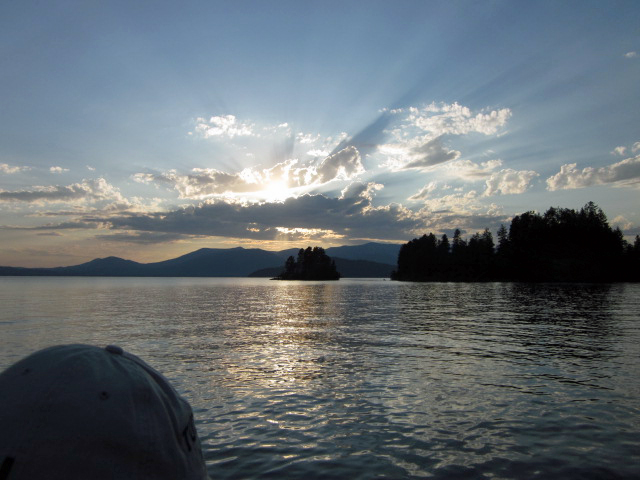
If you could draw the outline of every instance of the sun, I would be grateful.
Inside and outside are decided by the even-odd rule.
[[[266,184],[264,189],[260,193],[261,197],[268,202],[277,202],[284,201],[287,197],[293,196],[291,191],[287,184],[284,180],[279,179],[277,180],[273,180]]]

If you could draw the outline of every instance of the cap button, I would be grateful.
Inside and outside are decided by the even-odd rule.
[[[105,347],[105,349],[106,351],[113,354],[122,355],[124,352],[122,348],[118,346],[114,345],[109,345]]]

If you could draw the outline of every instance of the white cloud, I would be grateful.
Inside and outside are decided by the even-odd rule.
[[[278,233],[290,237],[294,237],[299,240],[314,239],[314,241],[325,240],[330,240],[343,238],[347,235],[338,234],[332,230],[328,229],[310,228],[297,228],[281,227],[279,226],[274,228]],[[253,229],[248,229],[248,230],[256,233],[262,231],[259,229]]]
[[[323,184],[331,181],[337,179],[347,180],[351,179],[365,171],[359,152],[355,147],[350,146],[338,152],[325,158],[316,169],[317,176],[313,177],[311,183]]]
[[[631,153],[638,153],[640,150],[640,142],[636,142],[628,149],[624,146],[618,146],[612,150],[611,154],[623,156],[624,155],[630,150]]]
[[[520,194],[525,192],[529,187],[532,180],[540,175],[534,171],[526,170],[517,171],[512,169],[505,169],[492,174],[486,181],[486,189],[483,195],[488,196],[503,194]]]
[[[5,174],[15,174],[21,172],[30,170],[30,167],[18,166],[12,166],[5,163],[0,163],[0,173]]]
[[[477,181],[489,177],[495,170],[497,168],[501,166],[503,162],[499,159],[493,159],[478,164],[469,160],[460,160],[446,164],[443,169],[448,175],[470,181]]]
[[[423,200],[429,197],[433,192],[437,190],[439,186],[437,182],[430,182],[421,189],[415,194],[409,197],[408,200],[415,201]]]
[[[627,58],[636,58],[638,56],[637,52],[633,51],[629,51],[631,52],[627,52],[624,56]]]
[[[461,153],[455,150],[451,150],[442,145],[441,137],[431,138],[423,136],[413,138],[402,143],[388,144],[380,146],[379,150],[389,158],[384,165],[394,171],[413,169],[428,170],[437,165],[450,161],[458,159]]]
[[[428,170],[435,166],[458,160],[462,155],[460,151],[450,148],[444,144],[444,136],[458,136],[476,133],[495,136],[511,116],[511,109],[483,110],[474,112],[469,108],[458,104],[434,103],[421,108],[413,107],[388,111],[387,114],[400,120],[388,131],[395,141],[380,145],[378,149],[387,159],[383,166],[395,171],[406,169],[415,169]]]
[[[474,189],[466,193],[458,193],[430,199],[427,199],[424,204],[425,210],[434,213],[444,213],[460,215],[468,215],[476,213],[482,210],[483,206],[478,201],[479,195]]]
[[[623,156],[626,152],[626,147],[622,146],[619,146],[615,148],[614,149],[611,153],[615,155],[618,155]]]
[[[558,173],[550,177],[546,180],[547,184],[547,189],[550,191],[581,188],[595,185],[610,184],[614,186],[632,186],[636,188],[640,186],[640,155],[632,158],[628,158],[614,164],[598,168],[590,167],[586,167],[581,170],[577,169],[577,164],[573,163],[563,165]]]
[[[320,185],[336,180],[351,180],[365,171],[358,149],[352,147],[348,147],[319,161],[314,161],[302,166],[297,159],[285,160],[268,169],[247,168],[238,173],[228,173],[215,169],[194,168],[189,175],[179,174],[175,169],[162,174],[140,173],[134,174],[132,178],[136,182],[148,184],[154,183],[167,186],[178,191],[180,198],[198,199],[216,195],[231,195],[254,194],[259,197],[262,192],[266,198],[273,198],[276,190],[280,190],[278,198],[287,197],[287,190]]]
[[[64,173],[69,171],[70,170],[59,166],[53,166],[49,169],[51,173],[58,174]]]
[[[623,230],[628,230],[632,228],[633,227],[633,223],[631,222],[623,216],[619,215],[614,218],[610,223],[614,226],[618,226]]]
[[[68,186],[36,186],[29,190],[10,191],[0,190],[0,201],[7,202],[22,202],[38,204],[61,203],[81,203],[101,201],[105,200],[125,203],[129,203],[121,194],[117,188],[110,184],[103,178],[91,180],[84,180],[80,183],[76,183]]]
[[[208,121],[201,117],[196,120],[196,124],[195,131],[206,138],[214,137],[233,138],[237,136],[254,136],[253,125],[238,122],[234,115],[224,115],[222,116],[212,116]]]
[[[307,155],[314,157],[325,157],[327,156],[331,153],[328,150],[315,149],[307,151]]]
[[[458,104],[433,103],[421,109],[410,107],[408,118],[409,123],[423,131],[439,136],[447,134],[462,135],[474,132],[490,135],[495,134],[499,128],[504,126],[511,115],[510,109],[506,108],[498,110],[482,111],[475,113],[469,108]]]

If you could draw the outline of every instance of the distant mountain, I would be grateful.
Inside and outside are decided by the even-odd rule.
[[[0,267],[0,276],[140,276],[163,277],[245,277],[263,269],[272,268],[279,270],[273,275],[280,273],[288,256],[297,255],[298,249],[289,249],[278,252],[238,247],[229,249],[220,249],[204,248],[170,260],[145,264],[116,257],[98,258],[83,264],[63,267],[43,268]],[[344,277],[388,277],[396,262],[400,245],[370,243],[358,246],[331,247],[326,250],[331,257],[339,256],[341,264],[336,257],[336,265]],[[340,256],[335,254],[341,252]]]
[[[332,258],[336,257],[344,259],[357,260],[365,260],[387,264],[396,265],[399,251],[401,246],[400,244],[390,244],[370,242],[364,244],[352,246],[329,247],[324,250]],[[292,248],[290,249],[274,252],[281,257],[284,261],[290,256],[296,257],[300,248]]]
[[[272,252],[259,249],[246,249],[238,247],[229,249],[216,249],[204,248],[177,258],[156,263],[146,264],[147,270],[151,276],[230,277],[245,277],[258,268],[264,268],[274,265],[274,262],[279,262],[280,258]]]
[[[272,252],[258,249],[246,249],[238,247],[230,249],[201,249],[174,259],[159,262],[144,264],[115,257],[96,259],[86,263],[74,266],[49,268],[32,268],[0,267],[0,275],[25,276],[41,275],[46,276],[140,276],[163,277],[242,277],[247,276],[258,268],[264,268],[281,263],[280,257]]]
[[[336,264],[336,268],[343,278],[389,278],[391,273],[396,267],[393,265],[363,260],[354,260],[332,257]],[[249,275],[251,277],[274,277],[280,274],[284,268],[282,264],[280,267],[274,267],[257,270]]]
[[[357,260],[364,260],[397,266],[398,255],[401,245],[397,244],[390,244],[369,242],[361,245],[353,246],[349,246],[331,247],[326,249],[326,253],[331,257],[336,257],[344,259]]]

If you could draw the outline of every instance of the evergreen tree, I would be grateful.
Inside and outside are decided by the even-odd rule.
[[[619,228],[611,228],[603,211],[591,201],[579,210],[551,207],[543,215],[530,211],[513,217],[509,230],[502,224],[498,232],[498,246],[496,251],[492,233],[487,229],[472,235],[468,241],[463,240],[460,229],[455,230],[451,244],[445,234],[439,241],[432,232],[409,242],[401,247],[398,259],[398,268],[393,274],[393,279],[420,281],[474,281],[491,280],[605,282],[612,281],[640,281],[640,237],[636,236],[634,244],[629,246]]]
[[[296,261],[292,255],[286,260],[284,269],[280,275],[276,278],[282,280],[337,280],[341,277],[336,268],[335,261],[330,258],[321,247],[314,247],[313,250],[310,246],[305,249],[299,249]]]

